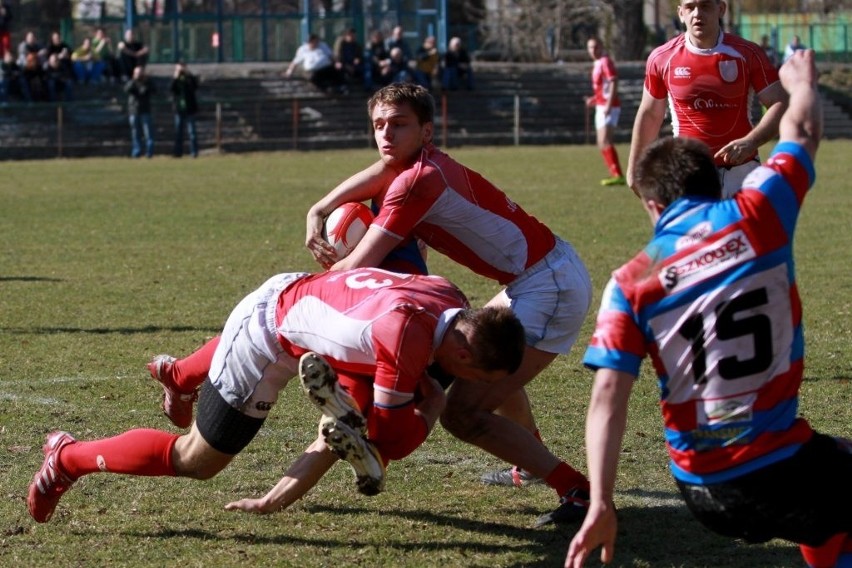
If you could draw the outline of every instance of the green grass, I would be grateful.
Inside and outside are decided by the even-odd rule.
[[[318,414],[294,385],[289,387],[259,436],[225,471],[211,481],[95,475],[84,478],[61,500],[53,521],[41,526],[29,519],[25,504],[27,485],[42,461],[41,446],[48,431],[65,428],[81,439],[105,437],[136,427],[172,429],[159,410],[160,387],[147,377],[144,364],[156,353],[186,354],[217,332],[235,303],[275,272],[316,269],[303,247],[305,210],[316,198],[376,157],[369,150],[224,156],[189,160],[132,161],[121,159],[3,163],[0,195],[0,566],[216,566],[239,565],[322,566],[560,566],[575,527],[531,528],[535,517],[555,506],[555,494],[543,485],[517,490],[483,487],[478,475],[501,464],[486,453],[457,441],[440,428],[411,457],[390,467],[386,492],[372,499],[357,495],[349,469],[339,463],[306,498],[287,511],[264,517],[224,511],[224,504],[238,497],[263,495],[314,436]],[[824,143],[818,161],[818,186],[806,203],[797,240],[799,286],[804,303],[808,355],[801,411],[818,429],[848,436],[852,415],[851,311],[852,195],[848,164],[852,141]],[[598,297],[610,271],[642,247],[652,229],[630,190],[598,186],[606,171],[593,146],[456,149],[451,154],[481,172],[575,245],[589,267]],[[646,367],[633,397],[616,496],[621,515],[615,566],[800,566],[797,548],[781,541],[755,547],[713,535],[693,520],[676,494],[663,447],[655,381]],[[592,376],[579,363],[594,322],[590,315],[576,350],[558,360],[529,386],[542,436],[555,453],[584,470],[583,425]],[[478,306],[494,295],[497,287],[433,253],[431,270],[452,278]]]

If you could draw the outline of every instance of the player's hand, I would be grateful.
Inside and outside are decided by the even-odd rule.
[[[717,152],[714,157],[717,161],[721,159],[727,166],[736,166],[742,164],[751,159],[757,149],[754,143],[744,138],[730,142]]]
[[[312,208],[307,214],[306,223],[306,235],[305,246],[314,258],[323,268],[327,270],[338,260],[336,250],[322,236],[322,231],[324,218],[321,212],[316,211]]]
[[[593,502],[580,529],[570,543],[564,566],[566,568],[579,568],[583,566],[585,561],[598,546],[602,546],[600,559],[602,563],[607,564],[612,561],[617,530],[617,520],[614,505],[604,506],[598,506]]]
[[[783,86],[788,93],[792,91],[800,83],[810,86],[817,85],[818,73],[815,63],[814,51],[812,49],[796,50],[790,59],[782,65],[779,71],[779,77]]]
[[[225,510],[234,511],[240,510],[246,512],[258,514],[268,514],[277,510],[269,506],[264,499],[245,498],[232,502],[225,505]]]

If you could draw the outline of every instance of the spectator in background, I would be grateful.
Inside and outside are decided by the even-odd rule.
[[[333,54],[329,46],[316,34],[311,34],[306,42],[298,48],[294,57],[283,75],[287,78],[291,77],[296,68],[301,65],[308,75],[309,81],[319,89],[325,92],[333,92],[346,93],[348,89],[345,84],[342,72],[336,68]]]
[[[783,58],[783,62],[788,61],[796,51],[803,50],[807,47],[802,43],[799,35],[794,35],[791,40],[786,46]]]
[[[129,78],[134,74],[137,67],[145,67],[147,64],[149,49],[144,43],[136,39],[132,29],[127,29],[124,33],[124,39],[118,45],[118,55],[119,67],[122,79]]]
[[[71,56],[72,54],[72,49],[62,38],[58,31],[54,31],[51,35],[49,43],[46,47],[45,64],[47,66],[52,55],[56,55],[57,62],[53,64],[54,67],[58,66],[63,70],[63,74],[72,80],[74,72]]]
[[[777,68],[779,65],[778,54],[775,48],[771,45],[770,39],[768,35],[761,35],[761,41],[760,46],[763,50],[769,60],[771,64]]]
[[[104,65],[98,54],[92,47],[91,39],[85,38],[82,43],[71,55],[75,78],[78,83],[97,83],[101,82]]]
[[[198,78],[188,70],[184,61],[176,63],[173,78],[170,85],[170,90],[172,97],[174,115],[175,139],[173,155],[178,158],[183,156],[184,136],[185,129],[188,136],[191,156],[194,158],[198,156],[198,150],[196,124],[196,115],[198,111],[198,105],[196,93],[198,88]]]
[[[45,78],[44,69],[37,52],[28,52],[25,56],[25,62],[22,68],[22,73],[24,93],[25,99],[29,102],[40,101],[44,101],[48,99],[48,92]]]
[[[136,158],[140,157],[142,153],[142,147],[140,133],[145,135],[145,155],[150,159],[153,155],[154,146],[151,107],[151,99],[156,90],[155,85],[146,74],[144,67],[138,66],[133,70],[131,79],[126,82],[124,89],[128,96],[128,114],[131,131],[131,140],[132,144],[131,157]]]
[[[11,8],[9,4],[6,0],[0,0],[0,57],[6,56],[4,55],[11,50],[11,46],[10,25],[13,18]]]
[[[34,32],[30,31],[25,34],[25,39],[18,45],[18,65],[23,68],[26,68],[31,61],[28,57],[30,54],[34,54],[37,58],[38,65],[41,66],[45,61],[46,55],[46,51],[38,41]]]
[[[397,47],[401,49],[403,58],[406,63],[411,60],[413,55],[410,47],[404,38],[404,30],[402,26],[398,25],[392,29],[391,36],[387,41],[386,48],[389,54],[393,49]]]
[[[457,90],[462,83],[468,90],[474,90],[474,79],[470,56],[459,37],[454,37],[449,40],[448,51],[444,54],[443,77],[442,85],[445,90]]]
[[[374,88],[384,86],[392,82],[388,72],[390,60],[390,56],[385,44],[383,35],[380,30],[373,30],[370,35],[370,39],[365,52],[365,87],[369,92]]]
[[[63,60],[58,53],[51,53],[44,67],[44,74],[48,95],[48,101],[55,102],[60,100],[73,101],[73,78],[68,66],[63,63]]]
[[[112,49],[111,41],[102,28],[97,28],[91,43],[93,52],[103,64],[103,76],[112,82],[118,82],[121,75],[120,67]]]
[[[415,62],[414,73],[416,82],[427,89],[432,90],[434,85],[439,83],[440,61],[440,55],[437,48],[437,41],[435,36],[427,36],[415,54]]]
[[[355,28],[349,28],[336,40],[334,48],[334,57],[337,67],[343,74],[344,78],[348,84],[363,83],[364,71],[363,58],[364,52],[361,44],[357,41]]]
[[[6,50],[3,55],[2,63],[0,63],[0,103],[4,104],[8,103],[10,97],[22,98],[29,101],[28,90],[24,81],[22,71],[16,60],[12,50]]]
[[[618,94],[618,78],[616,68],[612,60],[604,50],[600,39],[593,37],[587,41],[587,52],[594,62],[592,70],[591,79],[593,94],[586,98],[586,106],[595,109],[595,116],[594,120],[597,145],[602,155],[610,173],[610,177],[601,180],[601,185],[608,186],[625,185],[626,183],[614,143],[614,131],[618,124],[621,109]]]
[[[390,59],[388,73],[393,83],[406,83],[415,82],[413,72],[404,56],[403,50],[399,47],[393,47],[390,51]]]

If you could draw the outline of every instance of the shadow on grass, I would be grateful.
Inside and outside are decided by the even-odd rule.
[[[0,276],[0,282],[64,282],[64,279],[46,277],[32,276]]]
[[[201,332],[213,334],[217,334],[221,332],[221,327],[214,328],[210,327],[186,326],[145,326],[134,328],[127,327],[121,328],[98,328],[52,327],[17,328],[0,328],[0,333],[5,333],[23,335],[54,334],[97,334],[104,335],[115,334],[124,335],[147,334],[166,332]]]
[[[796,566],[802,564],[797,548],[791,544],[751,545],[711,533],[694,520],[684,505],[667,504],[654,506],[629,506],[619,509],[619,531],[613,566],[677,566],[681,568],[739,568],[743,566]],[[505,565],[505,554],[522,554],[537,560],[516,565],[532,567],[562,566],[569,542],[580,525],[551,525],[541,528],[526,527],[505,523],[472,519],[420,510],[382,510],[381,515],[448,528],[437,540],[411,540],[407,536],[395,541],[393,535],[384,535],[380,544],[384,551],[396,551],[402,559],[409,552],[433,551],[437,554],[456,553],[464,557],[471,555],[495,555],[495,565]],[[312,539],[301,535],[260,535],[253,533],[224,534],[220,531],[191,528],[165,528],[157,531],[124,533],[135,538],[186,538],[202,540],[232,540],[235,544],[286,545],[315,547],[319,550],[337,548],[344,550],[377,545],[374,538],[355,539],[348,533],[340,538],[325,532]],[[353,507],[309,506],[307,512],[345,517],[353,515],[373,515],[377,511],[367,508]],[[680,497],[676,493],[632,491],[635,496],[668,503]],[[587,562],[589,566],[598,566],[599,551],[595,551]],[[498,535],[501,542],[486,539]],[[531,523],[538,513],[530,511]]]

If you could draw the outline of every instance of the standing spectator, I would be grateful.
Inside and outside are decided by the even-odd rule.
[[[24,40],[18,45],[18,64],[24,69],[28,63],[28,56],[33,53],[37,58],[38,65],[40,66],[44,64],[46,60],[46,51],[38,41],[34,32],[28,31],[25,35]]]
[[[132,144],[131,157],[138,158],[142,155],[141,133],[145,135],[145,154],[147,158],[152,158],[154,148],[151,99],[156,90],[155,85],[147,75],[144,67],[140,66],[133,70],[131,79],[126,82],[124,89],[128,96],[128,113]]]
[[[444,54],[443,69],[443,78],[442,85],[445,90],[458,90],[460,84],[462,84],[469,90],[474,90],[474,77],[469,54],[463,46],[461,39],[457,36],[450,39],[447,52]]]
[[[283,75],[289,78],[300,64],[308,75],[309,81],[319,89],[325,92],[343,92],[347,91],[341,71],[337,69],[331,49],[317,34],[311,34],[306,42],[298,48],[294,57]]]
[[[773,46],[768,35],[761,35],[761,41],[760,46],[763,50],[767,57],[767,58],[773,66],[778,67],[779,63],[777,50]]]
[[[334,52],[335,62],[348,84],[352,84],[363,83],[364,77],[364,67],[363,60],[364,52],[361,44],[357,41],[355,28],[349,28],[335,41]]]
[[[104,65],[98,54],[92,47],[92,43],[90,38],[85,38],[80,46],[72,53],[71,58],[76,79],[78,83],[97,83],[101,82]]]
[[[796,283],[793,242],[801,207],[815,180],[814,160],[822,132],[823,120],[813,51],[798,52],[781,68],[780,77],[791,99],[779,127],[779,141],[768,160],[732,198],[720,200],[721,188],[708,147],[700,141],[667,137],[650,145],[637,163],[635,186],[655,229],[647,248],[614,273],[604,293],[596,330],[583,362],[596,373],[586,423],[586,445],[592,491],[588,515],[571,543],[564,566],[578,568],[595,548],[603,544],[602,562],[613,560],[618,521],[613,501],[619,456],[627,419],[629,397],[644,357],[649,356],[657,373],[670,473],[693,516],[715,533],[757,544],[778,537],[798,544],[808,566],[822,568],[852,566],[852,441],[817,433],[797,411],[805,361],[802,303]],[[850,431],[848,422],[838,427]]]
[[[647,61],[643,96],[635,118],[628,162],[627,183],[633,188],[632,171],[644,149],[658,136],[668,107],[672,111],[673,135],[691,137],[703,141],[711,148],[726,197],[738,191],[745,176],[759,165],[758,148],[777,135],[779,122],[786,106],[787,96],[778,79],[777,71],[757,44],[722,31],[720,23],[726,11],[726,3],[720,0],[701,1],[681,0],[676,11],[686,31],[652,51]],[[751,92],[756,94],[766,111],[756,126],[751,121]]]
[[[389,54],[392,52],[393,48],[398,47],[402,52],[402,57],[406,63],[412,59],[412,51],[408,43],[404,38],[404,30],[401,25],[397,25],[392,29],[391,36],[387,41],[386,48]]]
[[[626,183],[620,164],[619,158],[613,142],[614,129],[618,126],[620,114],[620,101],[618,95],[618,78],[616,68],[611,58],[604,52],[600,39],[592,37],[587,42],[587,52],[594,62],[592,73],[592,81],[593,95],[586,98],[586,106],[595,109],[595,124],[597,145],[609,170],[611,177],[603,179],[600,183],[605,186],[622,185]]]
[[[0,66],[0,103],[6,104],[11,97],[22,98],[26,100],[30,99],[28,89],[23,77],[22,71],[16,60],[12,50],[7,50],[3,55],[3,60]]]
[[[415,78],[416,82],[427,89],[432,90],[435,84],[440,82],[439,76],[440,68],[440,54],[437,48],[437,41],[435,36],[428,36],[424,38],[423,43],[416,52],[415,57],[416,62],[414,69]]]
[[[4,57],[5,53],[11,51],[11,46],[10,25],[13,18],[11,7],[6,0],[0,0],[0,57]]]
[[[390,83],[391,79],[388,72],[390,57],[388,50],[386,48],[383,35],[380,30],[373,30],[370,35],[370,39],[365,52],[365,87],[369,91],[376,87],[384,86]]]
[[[103,64],[103,69],[104,77],[108,78],[111,82],[117,83],[121,76],[121,72],[119,64],[113,52],[110,38],[106,34],[103,28],[97,28],[92,39],[92,49],[94,53],[100,60]]]
[[[806,49],[806,46],[802,43],[799,35],[794,35],[789,43],[786,45],[783,58],[783,62],[788,61],[793,55],[797,51]]]
[[[118,45],[118,57],[120,72],[123,80],[130,77],[134,74],[137,67],[145,67],[147,64],[149,49],[142,41],[136,39],[132,29],[126,29],[124,33],[124,39]]]
[[[188,70],[184,62],[180,61],[176,65],[170,87],[173,105],[175,133],[174,156],[179,158],[183,155],[184,139],[184,131],[187,132],[190,148],[190,153],[193,158],[198,157],[198,150],[196,124],[196,115],[198,111],[198,104],[196,94],[198,87],[198,78]]]
[[[48,56],[48,60],[44,67],[44,74],[48,95],[48,101],[55,102],[60,100],[73,101],[73,79],[72,74],[61,58],[58,53],[52,53]]]

